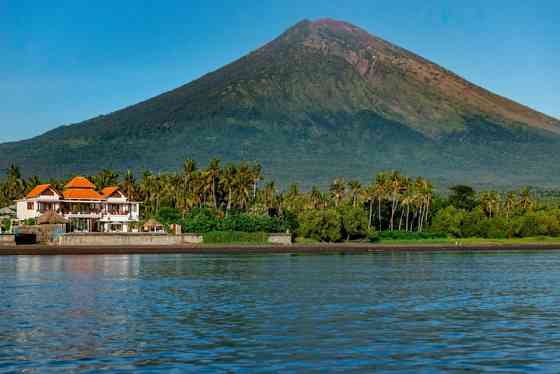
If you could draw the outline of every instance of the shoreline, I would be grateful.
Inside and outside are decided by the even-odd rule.
[[[283,245],[241,245],[237,244],[227,245],[161,245],[109,246],[60,246],[38,245],[20,245],[0,246],[0,256],[31,255],[112,255],[145,254],[282,254],[355,254],[401,252],[470,252],[530,250],[536,251],[543,250],[560,250],[560,244],[529,243],[517,244],[479,244],[459,245],[437,244],[377,244],[345,243],[343,244],[305,244]]]

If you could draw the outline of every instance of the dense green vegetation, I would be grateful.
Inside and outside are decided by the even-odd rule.
[[[284,190],[278,190],[274,182],[264,180],[260,163],[245,163],[221,165],[220,161],[215,159],[205,168],[198,168],[194,160],[185,161],[181,170],[174,173],[153,174],[145,171],[139,179],[130,171],[121,175],[108,169],[89,177],[100,189],[117,184],[132,200],[141,201],[143,218],[155,218],[165,225],[180,224],[184,232],[210,234],[214,241],[231,238],[241,242],[250,239],[238,233],[254,233],[289,232],[296,236],[324,242],[337,242],[349,240],[376,241],[437,240],[449,238],[490,238],[494,239],[560,236],[560,198],[550,190],[544,194],[527,188],[508,192],[488,191],[476,192],[472,187],[461,185],[453,186],[447,194],[436,194],[430,181],[421,177],[411,178],[396,171],[376,174],[366,186],[355,180],[335,179],[326,191],[316,187],[303,191],[295,184]],[[53,180],[43,181],[36,177],[25,179],[17,167],[12,166],[0,182],[0,206],[5,206],[22,197],[37,184],[49,182],[55,189],[62,190],[66,180]]]

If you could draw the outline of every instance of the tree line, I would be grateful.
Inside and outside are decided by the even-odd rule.
[[[438,233],[456,237],[478,236],[485,237],[505,237],[560,234],[560,211],[555,203],[542,204],[526,189],[508,192],[489,191],[477,192],[469,186],[453,186],[448,195],[436,194],[430,181],[421,177],[412,178],[395,171],[377,173],[366,185],[357,180],[336,179],[325,189],[315,187],[302,192],[296,183],[281,191],[273,181],[265,181],[261,164],[257,162],[246,162],[222,164],[220,160],[214,159],[201,169],[194,160],[186,160],[176,172],[161,173],[143,172],[139,177],[129,170],[123,174],[107,169],[88,177],[99,189],[109,186],[118,186],[132,200],[141,202],[142,216],[146,218],[155,217],[166,223],[181,223],[185,229],[203,231],[226,229],[243,231],[258,230],[289,230],[302,236],[324,241],[375,238],[377,232],[397,232],[412,236],[416,233]],[[22,197],[38,184],[48,183],[61,192],[67,180],[42,180],[36,177],[24,178],[17,166],[10,166],[0,184],[0,205],[5,206]]]

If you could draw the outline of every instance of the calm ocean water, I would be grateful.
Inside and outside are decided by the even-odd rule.
[[[450,372],[560,372],[560,251],[538,252],[436,253],[408,253],[341,256],[300,256],[278,255],[229,256],[175,255],[31,257],[0,257],[0,372],[50,373],[147,372],[194,372],[198,373],[243,372],[396,372],[419,373]]]

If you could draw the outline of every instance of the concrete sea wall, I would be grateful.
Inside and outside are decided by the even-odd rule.
[[[161,233],[68,233],[60,237],[59,244],[63,246],[123,246],[146,245],[179,245],[183,244],[183,237],[180,235],[170,235]]]
[[[15,235],[7,234],[1,234],[0,237],[0,246],[5,245],[14,245],[15,243]]]
[[[68,233],[58,237],[58,244],[62,246],[144,246],[148,245],[161,246],[176,246],[188,244],[203,244],[203,236],[200,234],[189,233],[178,235],[171,235],[163,233]],[[269,234],[268,243],[287,245],[292,244],[291,237],[289,234]]]
[[[278,233],[280,234],[269,234],[268,239],[268,243],[273,244],[287,245],[291,245],[292,243],[292,236],[289,234]]]

